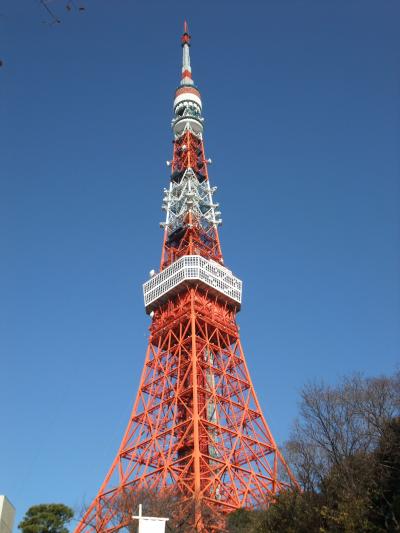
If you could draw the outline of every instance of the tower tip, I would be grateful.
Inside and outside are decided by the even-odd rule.
[[[186,20],[184,20],[184,32],[182,36],[182,46],[186,44],[190,45],[191,36],[189,35],[188,24]]]
[[[187,20],[185,18],[184,23],[184,32],[181,38],[181,45],[183,50],[182,73],[181,79],[180,86],[193,86],[192,73],[190,63],[190,45],[191,37],[189,33]]]

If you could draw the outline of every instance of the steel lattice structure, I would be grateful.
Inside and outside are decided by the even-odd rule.
[[[171,168],[170,188],[164,190],[163,207],[166,211],[160,273],[151,272],[149,281],[144,284],[145,308],[151,317],[150,336],[138,393],[126,431],[116,457],[96,497],[74,532],[113,532],[129,524],[129,516],[116,519],[115,503],[123,493],[145,489],[160,490],[173,486],[183,497],[195,501],[195,527],[200,531],[211,531],[201,516],[201,504],[227,512],[243,507],[255,507],[268,504],[279,491],[297,484],[275,442],[260,408],[249,373],[241,344],[236,317],[241,305],[242,283],[224,265],[218,234],[218,226],[221,222],[218,205],[213,198],[216,188],[210,186],[207,161],[204,154],[202,106],[200,94],[192,80],[189,51],[190,39],[186,24],[182,38],[183,56],[182,79],[175,96],[173,121],[174,143],[173,161],[167,163]]]

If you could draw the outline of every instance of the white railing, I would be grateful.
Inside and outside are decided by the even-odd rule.
[[[171,292],[176,293],[182,284],[186,282],[194,282],[199,285],[205,285],[206,287],[223,295],[229,300],[240,308],[242,294],[242,281],[235,277],[230,270],[214,261],[195,255],[187,255],[179,259],[159,273],[143,284],[144,301],[147,313],[150,313],[152,309],[166,301]]]

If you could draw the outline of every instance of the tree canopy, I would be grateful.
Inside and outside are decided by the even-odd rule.
[[[41,504],[30,507],[18,527],[24,533],[68,533],[68,529],[65,527],[71,520],[74,514],[70,508],[62,504],[52,503],[54,504]]]

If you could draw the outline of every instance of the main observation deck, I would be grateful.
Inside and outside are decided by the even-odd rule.
[[[144,302],[147,314],[149,314],[156,308],[163,304],[174,295],[183,290],[189,284],[201,287],[210,292],[220,296],[239,311],[241,306],[242,294],[242,281],[233,275],[231,271],[213,260],[209,260],[199,255],[187,255],[182,257],[143,284]]]

